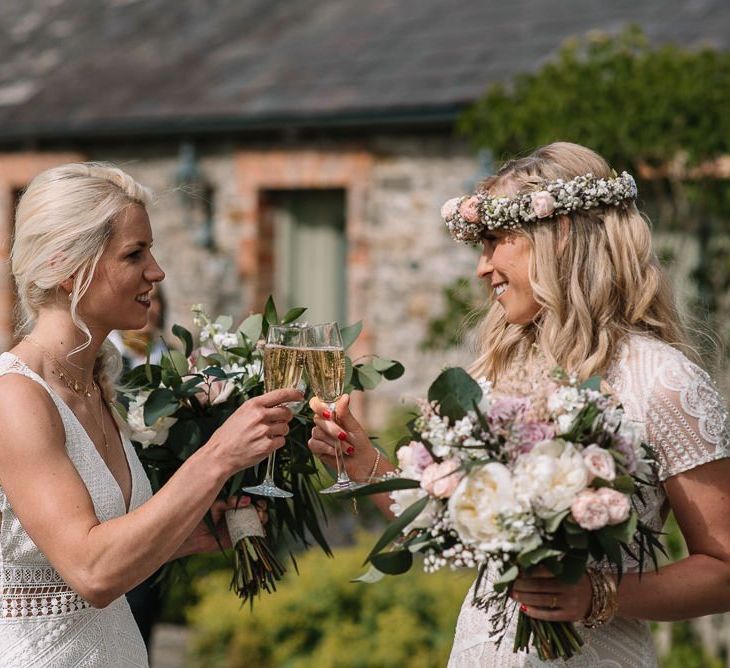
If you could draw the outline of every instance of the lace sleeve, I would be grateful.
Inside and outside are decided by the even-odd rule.
[[[659,466],[658,476],[661,482],[672,476],[712,461],[730,456],[730,426],[728,422],[728,409],[725,401],[706,372],[682,356],[681,359],[669,359],[662,365],[648,399],[648,407],[646,419],[648,444],[656,450]]]

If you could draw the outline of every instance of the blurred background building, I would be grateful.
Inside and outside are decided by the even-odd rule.
[[[629,23],[639,24],[652,42],[727,47],[730,36],[730,12],[724,0],[588,1],[557,0],[501,2],[425,0],[307,0],[266,2],[231,0],[4,0],[0,13],[0,247],[6,256],[12,234],[13,206],[21,190],[39,170],[71,160],[102,160],[116,162],[158,193],[158,203],[151,211],[158,258],[166,270],[171,322],[190,323],[189,304],[203,302],[212,311],[242,315],[261,306],[271,292],[283,306],[310,305],[309,320],[365,321],[362,349],[404,361],[405,379],[382,390],[389,403],[404,393],[421,393],[440,365],[466,358],[455,352],[426,355],[419,349],[428,321],[443,309],[442,287],[473,271],[474,253],[449,242],[438,213],[444,199],[469,191],[492,167],[489,152],[478,152],[454,130],[460,114],[492,85],[544,66],[565,39],[595,30],[616,33]],[[1,266],[0,347],[7,347],[12,339],[13,290],[6,264]]]
[[[496,84],[513,85],[522,75],[546,70],[566,40],[600,34],[616,37],[630,24],[637,25],[652,48],[671,43],[683,50],[707,49],[724,54],[730,45],[730,4],[723,0],[530,0],[204,0],[3,0],[0,10],[0,258],[7,259],[13,232],[13,208],[24,186],[42,169],[73,160],[114,161],[158,193],[151,212],[156,254],[167,274],[168,322],[191,325],[190,304],[204,302],[211,312],[241,316],[261,308],[271,292],[281,307],[308,305],[308,320],[365,321],[359,353],[377,352],[405,363],[404,379],[381,387],[368,409],[371,424],[381,426],[402,395],[420,395],[442,365],[468,362],[468,352],[443,333],[460,328],[461,315],[480,299],[479,288],[464,278],[473,274],[476,252],[450,242],[438,213],[444,200],[471,190],[507,153],[496,145],[528,152],[543,135],[517,127],[511,145],[462,132],[464,112]],[[648,206],[659,219],[674,218],[676,225],[658,225],[658,240],[688,303],[711,292],[716,315],[728,312],[727,287],[705,261],[711,237],[726,240],[730,206],[693,214],[691,191],[688,197],[649,197]],[[726,184],[730,169],[722,159],[693,166],[680,159],[641,162],[639,176],[652,183],[697,182],[697,172]],[[0,350],[13,342],[15,296],[7,262],[0,263]],[[703,123],[702,115],[727,100],[728,76],[718,80],[718,93],[695,111],[698,133],[720,133],[712,151],[722,153],[730,137],[722,123]],[[625,146],[649,132],[667,135],[686,130],[687,115],[661,129],[634,124]],[[719,657],[725,642],[709,621],[699,632]],[[577,104],[558,110],[581,138],[583,118]],[[666,67],[667,87],[693,79]],[[727,266],[727,244],[714,251]],[[621,116],[621,100],[606,100]]]

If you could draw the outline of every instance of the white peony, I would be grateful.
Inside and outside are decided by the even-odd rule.
[[[491,462],[473,471],[459,483],[448,503],[448,513],[456,531],[464,543],[487,551],[515,549],[511,534],[504,527],[503,518],[509,518],[529,511],[529,506],[518,501],[514,493],[515,488],[513,478],[508,468],[499,463]]]
[[[390,496],[393,502],[390,507],[391,512],[398,517],[409,507],[422,498],[428,495],[426,491],[420,488],[397,490],[390,491]],[[421,529],[426,528],[432,525],[439,507],[439,502],[433,499],[431,499],[420,514],[408,525],[403,529],[403,533],[407,534],[413,529]]]
[[[568,509],[579,492],[587,487],[589,475],[581,455],[571,443],[558,439],[537,443],[530,452],[520,456],[515,467],[515,485],[520,494],[530,501],[536,513],[541,517],[546,518]]]
[[[139,442],[143,448],[149,447],[151,445],[160,445],[164,444],[168,437],[170,428],[177,422],[177,418],[167,417],[158,418],[152,426],[146,426],[144,419],[144,405],[150,393],[141,393],[130,402],[127,415],[127,421],[131,432],[130,439]]]

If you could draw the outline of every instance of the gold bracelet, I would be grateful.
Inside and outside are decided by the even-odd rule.
[[[611,621],[615,615],[618,606],[616,582],[610,572],[590,569],[587,572],[591,586],[592,597],[590,610],[587,616],[583,621],[583,625],[587,628],[596,628]]]
[[[369,474],[367,480],[368,483],[372,482],[372,480],[376,473],[379,464],[381,459],[381,451],[377,448],[375,448],[376,452],[376,456],[375,461]]]

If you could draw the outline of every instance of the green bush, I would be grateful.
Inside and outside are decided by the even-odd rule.
[[[350,583],[351,579],[361,574],[364,556],[374,543],[374,536],[362,535],[356,546],[337,550],[333,560],[314,550],[303,556],[299,562],[300,575],[289,573],[275,594],[256,601],[253,612],[241,607],[240,603],[228,590],[229,575],[224,572],[212,573],[197,582],[198,602],[187,611],[192,635],[191,649],[195,665],[226,668],[307,668],[314,665],[325,668],[347,665],[352,668],[439,667],[446,665],[460,605],[472,580],[472,572],[425,574],[418,568],[403,576],[387,578],[376,584]]]

